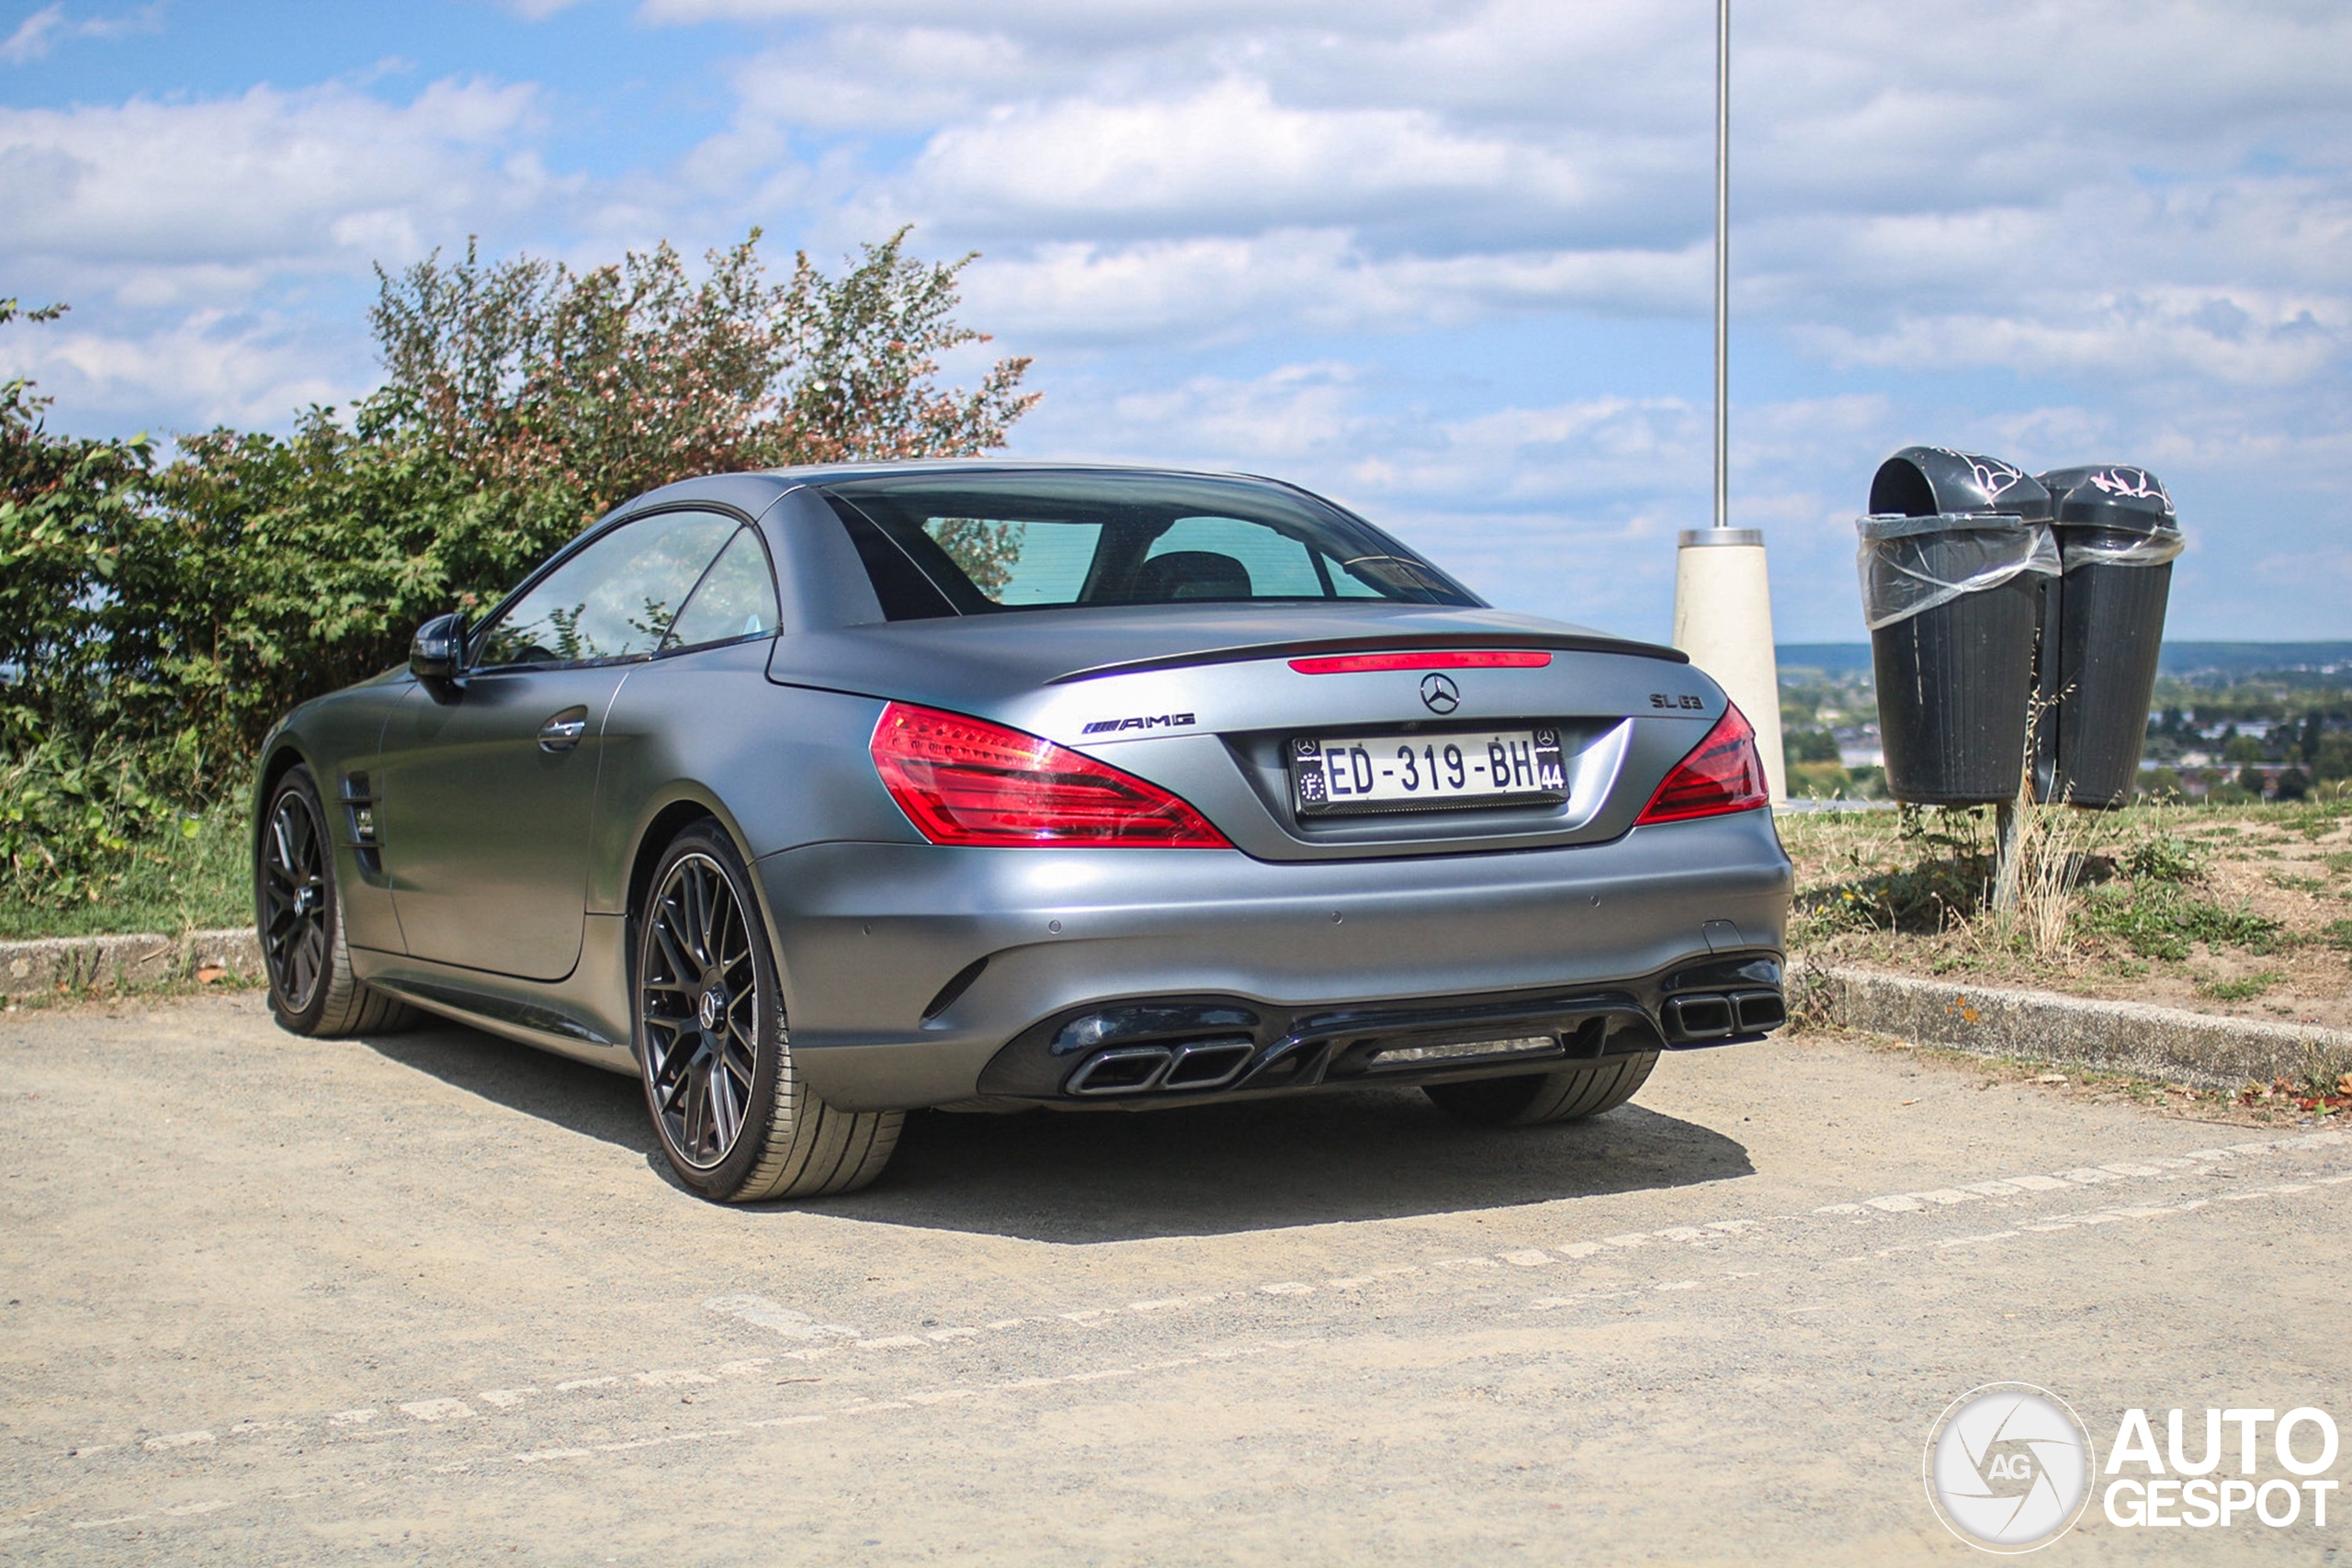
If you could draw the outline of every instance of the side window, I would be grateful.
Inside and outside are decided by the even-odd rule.
[[[476,667],[573,663],[651,655],[662,644],[692,589],[738,524],[733,518],[705,512],[663,513],[627,523],[584,547],[532,589],[483,633],[473,661]]]
[[[693,647],[741,639],[773,633],[778,626],[779,608],[766,551],[754,528],[741,528],[691,594],[669,633],[664,649]]]

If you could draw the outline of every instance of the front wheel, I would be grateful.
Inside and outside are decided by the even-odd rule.
[[[254,875],[257,931],[268,982],[269,1006],[283,1028],[308,1036],[332,1036],[390,1032],[412,1022],[411,1009],[355,978],[345,933],[343,906],[334,873],[333,841],[319,792],[308,765],[300,765],[281,776],[269,798],[255,848]]]
[[[1436,1106],[1455,1120],[1474,1126],[1529,1126],[1580,1120],[1623,1105],[1645,1083],[1659,1056],[1653,1051],[1614,1057],[1555,1073],[1428,1085],[1422,1090]]]
[[[639,914],[633,984],[636,1043],[650,1114],[670,1165],[684,1186],[713,1201],[741,1202],[838,1194],[863,1187],[882,1173],[899,1136],[903,1112],[847,1112],[827,1105],[808,1089],[794,1064],[774,960],[743,862],[724,831],[707,821],[680,834],[656,866],[647,904]]]

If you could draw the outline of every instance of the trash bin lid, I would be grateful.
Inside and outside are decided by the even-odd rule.
[[[2088,526],[2145,535],[2178,529],[2174,502],[2160,479],[2144,469],[2126,465],[2106,464],[2056,469],[2039,476],[2040,482],[2050,491],[2055,505],[2054,521],[2060,525]]]
[[[1875,515],[1929,516],[1939,514],[1996,513],[2040,521],[2052,516],[2052,496],[2042,483],[2015,466],[1996,458],[1939,447],[1912,446],[1900,450],[1880,466],[1871,484],[1868,512]]]

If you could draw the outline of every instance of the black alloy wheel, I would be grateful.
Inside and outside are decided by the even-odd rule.
[[[334,944],[333,897],[325,830],[312,793],[289,782],[277,792],[263,830],[257,866],[257,897],[261,942],[274,1003],[282,1016],[300,1017],[311,1012],[326,981]]]
[[[895,1148],[904,1117],[900,1111],[848,1112],[830,1106],[808,1088],[795,1066],[774,955],[744,861],[716,820],[690,827],[673,841],[652,873],[650,892],[636,915],[632,988],[635,1038],[649,1109],[665,1155],[682,1184],[706,1198],[732,1203],[853,1191],[878,1177]]]
[[[344,928],[344,902],[336,879],[334,839],[310,768],[299,764],[281,775],[267,800],[254,847],[254,884],[257,933],[268,985],[269,1005],[283,1028],[314,1037],[389,1032],[407,1027],[414,1019],[408,1006],[356,977]]]
[[[705,853],[692,852],[673,859],[649,908],[640,1009],[649,1096],[667,1146],[676,1158],[697,1170],[712,1170],[735,1150],[750,1114],[758,1074],[760,987],[748,924],[728,877],[716,860]]]

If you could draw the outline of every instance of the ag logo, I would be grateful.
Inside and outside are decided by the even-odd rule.
[[[1989,1551],[2018,1554],[2047,1545],[2070,1530],[2086,1505],[2093,1456],[2087,1432],[2073,1411],[2053,1394],[2029,1383],[2003,1382],[1973,1390],[1948,1408],[1929,1434],[1923,1464],[1928,1497],[1941,1521],[1962,1540]]]
[[[1460,694],[1454,680],[1442,673],[1433,672],[1424,676],[1419,686],[1420,697],[1426,706],[1436,715],[1448,715],[1459,706]]]

